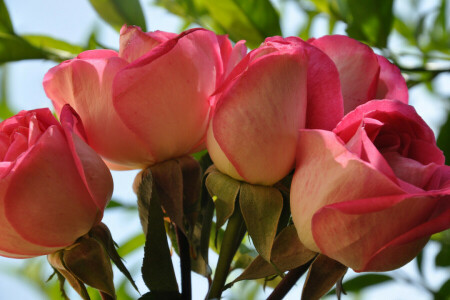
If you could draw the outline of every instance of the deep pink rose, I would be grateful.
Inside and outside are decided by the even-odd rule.
[[[260,47],[250,52],[231,72],[221,87],[216,91],[213,103],[214,111],[207,137],[207,148],[216,167],[222,172],[234,178],[254,184],[271,185],[282,179],[293,169],[295,161],[295,150],[298,138],[298,130],[302,128],[318,128],[332,130],[343,116],[343,107],[338,72],[332,61],[321,51],[298,38],[289,38],[273,37],[267,39]]]
[[[308,42],[326,53],[333,61],[338,69],[341,83],[345,114],[349,112],[358,106],[372,99],[395,99],[408,104],[408,91],[406,83],[398,68],[382,56],[375,54],[370,47],[358,41],[343,35],[330,35],[315,39],[310,39]]]
[[[386,271],[400,267],[415,257],[424,246],[432,234],[448,229],[450,225],[450,167],[444,165],[444,156],[437,147],[433,133],[412,107],[396,100],[374,100],[360,106],[345,116],[333,131],[301,130],[297,151],[297,165],[291,188],[291,207],[293,219],[301,240],[308,248],[326,255],[358,271]]]
[[[126,169],[143,168],[161,161],[195,152],[204,148],[204,139],[210,116],[209,97],[214,91],[226,72],[230,69],[245,55],[246,49],[242,41],[233,48],[226,36],[218,36],[209,30],[197,29],[185,31],[179,35],[159,31],[144,33],[137,26],[124,26],[121,31],[119,53],[111,50],[95,50],[83,52],[76,58],[65,62],[51,69],[44,78],[44,89],[59,113],[64,104],[70,104],[79,114],[86,130],[87,141],[105,160],[112,169]]]
[[[72,244],[76,239],[85,234],[101,220],[104,209],[112,194],[113,184],[111,175],[107,167],[99,156],[83,141],[81,124],[68,105],[62,109],[60,125],[48,109],[40,109],[29,111],[22,111],[16,115],[0,123],[0,153],[1,157],[0,178],[0,255],[9,257],[22,258],[48,254]]]

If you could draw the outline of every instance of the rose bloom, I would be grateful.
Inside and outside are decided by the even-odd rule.
[[[214,110],[207,137],[207,148],[216,167],[222,172],[236,179],[246,181],[253,184],[272,185],[284,177],[294,168],[296,146],[299,139],[298,130],[304,128],[332,130],[342,118],[344,114],[359,105],[377,97],[383,98],[389,96],[407,103],[408,95],[406,84],[398,68],[393,65],[384,58],[375,54],[370,47],[350,38],[342,36],[328,36],[306,42],[297,37],[270,37],[258,48],[250,52],[235,68],[215,93],[216,101],[212,103]]]
[[[0,153],[1,157],[0,180],[0,255],[15,258],[24,258],[48,254],[72,244],[76,239],[85,234],[102,219],[104,209],[112,194],[113,186],[111,174],[102,160],[83,140],[81,123],[68,105],[61,110],[61,125],[47,108],[28,111],[22,111],[16,115],[0,123]]]
[[[291,208],[293,220],[302,243],[308,248],[326,255],[357,271],[388,271],[402,266],[414,258],[424,246],[431,235],[450,228],[450,167],[444,165],[444,156],[437,147],[433,133],[411,106],[395,100],[374,100],[360,106],[346,115],[333,131],[313,130],[301,130],[297,151],[297,164],[291,187]]]
[[[242,41],[233,48],[226,36],[218,36],[210,31],[202,29],[192,29],[178,35],[160,31],[145,33],[135,26],[124,26],[120,33],[120,48],[118,53],[111,50],[92,50],[81,53],[77,58],[64,62],[50,70],[44,78],[44,87],[47,95],[52,101],[58,113],[65,104],[69,104],[79,113],[84,125],[89,145],[101,155],[112,169],[129,169],[144,168],[159,162],[196,152],[204,148],[204,139],[210,116],[210,107],[209,98],[224,75],[231,68],[245,55],[246,48]]]

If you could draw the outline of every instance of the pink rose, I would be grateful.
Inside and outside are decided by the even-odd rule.
[[[138,27],[124,26],[121,31],[119,54],[111,50],[95,50],[83,52],[76,58],[65,62],[51,69],[44,78],[44,89],[58,112],[67,102],[78,112],[86,129],[87,141],[105,160],[112,169],[144,168],[159,162],[198,151],[204,148],[204,139],[210,115],[209,98],[224,75],[246,52],[245,45],[241,42],[233,49],[230,42],[225,36],[217,36],[211,31],[200,29],[187,30],[179,35],[160,31],[144,33]]]
[[[406,83],[398,68],[382,56],[375,54],[370,47],[358,41],[343,35],[330,35],[315,39],[310,39],[308,42],[326,53],[334,62],[339,72],[344,103],[344,110],[346,114],[358,106],[372,99],[395,99],[408,104],[408,91]]]
[[[234,178],[254,184],[271,185],[282,179],[293,169],[295,161],[295,151],[298,138],[298,130],[305,127],[310,128],[333,129],[344,114],[338,72],[332,61],[321,51],[298,38],[288,38],[274,37],[268,39],[258,48],[250,52],[231,72],[223,84],[215,93],[214,112],[207,135],[207,148],[216,167],[222,172]]]
[[[437,147],[433,133],[412,107],[396,100],[375,100],[360,106],[345,116],[333,131],[301,130],[297,151],[297,165],[291,188],[291,209],[294,222],[301,240],[308,248],[326,255],[358,271],[386,271],[400,267],[415,257],[424,246],[432,234],[450,228],[450,167],[444,165],[444,156]]]
[[[76,239],[85,234],[101,220],[104,209],[112,194],[113,184],[110,172],[99,156],[87,145],[79,135],[82,131],[81,124],[68,105],[62,109],[60,125],[48,109],[40,109],[29,111],[22,111],[16,115],[0,123],[0,152],[2,160],[0,170],[0,255],[9,257],[22,258],[48,254],[72,244]]]

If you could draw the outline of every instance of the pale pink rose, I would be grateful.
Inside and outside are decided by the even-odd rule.
[[[413,107],[396,100],[374,100],[360,106],[346,115],[333,131],[313,130],[301,130],[297,151],[297,164],[291,188],[291,211],[300,239],[308,248],[326,255],[357,271],[385,271],[399,268],[414,258],[424,246],[432,234],[448,229],[450,225],[450,167],[444,165],[444,156],[437,147],[433,133],[424,121],[418,116]]]
[[[22,111],[16,115],[0,123],[0,255],[9,257],[22,258],[48,254],[72,244],[76,239],[85,234],[101,220],[104,209],[112,194],[113,186],[111,174],[102,160],[83,140],[81,123],[70,107],[66,105],[61,112],[61,125],[47,108],[28,111]]]
[[[207,139],[207,148],[216,167],[224,173],[239,180],[243,180],[253,184],[271,185],[282,179],[293,169],[295,161],[295,150],[298,138],[298,130],[302,128],[318,128],[332,130],[343,116],[343,107],[338,72],[332,61],[322,51],[295,37],[287,38],[273,37],[267,39],[260,47],[250,52],[231,72],[223,84],[215,93],[216,100],[213,104],[214,114],[209,127]]]
[[[341,83],[345,113],[350,112],[358,106],[372,99],[395,99],[408,104],[408,91],[406,83],[399,69],[382,56],[375,54],[370,47],[358,41],[343,35],[330,35],[315,39],[310,39],[308,42],[326,53],[333,61],[338,69]]]
[[[44,78],[44,89],[58,112],[64,104],[70,104],[79,114],[86,130],[87,141],[105,160],[112,169],[126,169],[143,168],[165,160],[196,152],[204,148],[204,139],[210,116],[210,107],[209,98],[228,69],[232,68],[246,53],[245,45],[241,42],[233,48],[226,36],[218,36],[210,31],[202,29],[192,29],[178,35],[159,31],[144,33],[138,27],[124,26],[121,32],[119,53],[111,50],[94,50],[81,53],[77,58],[64,62],[50,70]]]

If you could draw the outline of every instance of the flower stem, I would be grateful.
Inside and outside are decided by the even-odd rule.
[[[207,299],[220,299],[228,275],[230,270],[231,263],[246,233],[246,226],[239,207],[238,201],[236,201],[235,209],[232,215],[229,219],[224,235],[219,254],[219,257],[214,276],[211,287],[207,296]]]
[[[293,286],[306,271],[307,271],[313,260],[311,260],[305,264],[298,267],[289,271],[287,274],[280,282],[266,300],[278,300],[283,299]]]
[[[190,252],[190,248],[189,243],[186,237],[182,231],[176,225],[176,231],[178,243],[180,258],[181,277],[182,293],[182,300],[192,300],[191,279],[191,269]]]

